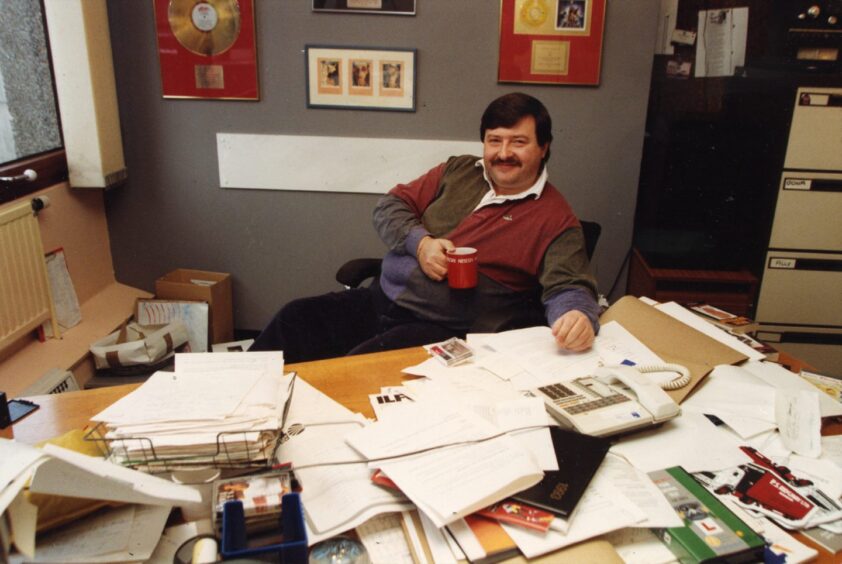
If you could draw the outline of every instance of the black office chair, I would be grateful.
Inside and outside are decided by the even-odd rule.
[[[336,272],[336,280],[348,289],[360,287],[366,280],[379,278],[382,259],[378,258],[361,258],[350,260],[342,265]],[[584,235],[587,257],[591,260],[601,233],[601,225],[596,222],[580,220]]]

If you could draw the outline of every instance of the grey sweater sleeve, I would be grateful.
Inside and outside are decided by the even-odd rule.
[[[423,237],[429,234],[421,222],[406,202],[394,195],[388,194],[379,200],[373,212],[373,222],[376,230],[381,239],[391,251],[403,254],[410,254],[414,256],[418,244]]]
[[[578,310],[585,314],[592,323],[595,332],[598,332],[599,324],[598,319],[600,311],[596,298],[597,294],[596,280],[592,274],[585,249],[583,232],[579,227],[566,230],[550,244],[545,254],[539,278],[543,289],[542,300],[545,306],[547,320],[551,326],[558,317],[571,310]]]

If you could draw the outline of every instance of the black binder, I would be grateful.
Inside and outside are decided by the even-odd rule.
[[[546,471],[543,481],[511,497],[517,500],[553,513],[563,518],[569,518],[585,491],[593,476],[597,471],[608,451],[611,443],[607,438],[594,437],[551,426],[550,431],[559,467],[558,471]]]

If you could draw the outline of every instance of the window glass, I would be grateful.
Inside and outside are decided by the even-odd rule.
[[[4,203],[67,179],[67,169],[60,129],[42,1],[36,0],[2,0],[0,11],[0,204]],[[36,181],[20,181],[21,174],[28,169],[34,170],[38,176]]]
[[[40,3],[29,0],[4,0],[0,16],[0,103],[0,164],[45,152],[62,146],[58,123],[44,22]]]

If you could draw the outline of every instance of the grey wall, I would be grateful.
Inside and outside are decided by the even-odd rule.
[[[281,304],[293,298],[340,289],[333,277],[337,266],[351,257],[383,255],[384,248],[371,227],[370,214],[377,195],[249,190],[224,190],[219,187],[215,136],[216,132],[477,140],[479,118],[487,102],[503,93],[521,89],[543,100],[555,120],[550,178],[567,197],[580,217],[599,221],[604,227],[594,263],[603,293],[608,291],[630,246],[658,4],[656,0],[608,0],[601,80],[599,87],[498,84],[496,79],[499,3],[492,0],[418,0],[416,17],[375,15],[312,13],[310,0],[255,0],[260,88],[260,102],[162,99],[151,1],[109,0],[108,7],[126,161],[129,172],[129,183],[107,192],[106,205],[117,280],[152,291],[156,277],[178,267],[230,272],[234,281],[235,328],[259,330]],[[303,48],[305,44],[418,48],[416,113],[306,109]]]

